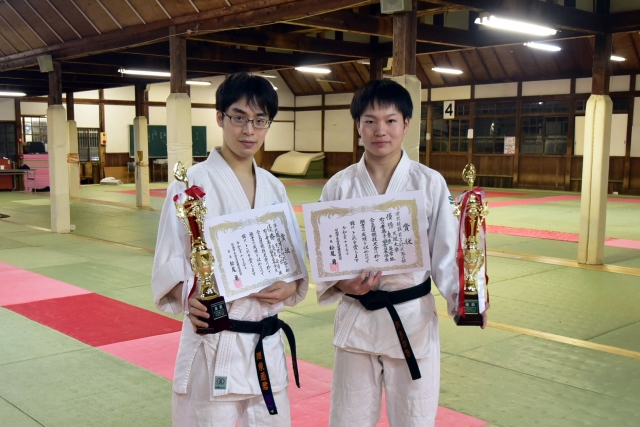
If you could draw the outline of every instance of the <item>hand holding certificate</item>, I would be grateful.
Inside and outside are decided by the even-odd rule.
[[[424,195],[419,190],[405,193],[318,203],[303,205],[303,209],[313,280],[320,281],[351,279],[360,275],[363,270],[381,271],[385,274],[394,274],[430,270],[430,260],[427,235],[427,226]]]

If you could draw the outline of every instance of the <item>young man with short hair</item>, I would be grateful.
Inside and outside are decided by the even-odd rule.
[[[379,271],[368,274],[364,271],[355,279],[316,283],[319,304],[323,305],[340,301],[336,314],[334,333],[335,356],[331,402],[330,427],[375,427],[380,417],[382,388],[384,383],[390,427],[428,427],[434,425],[438,404],[440,380],[440,354],[437,310],[431,290],[431,276],[446,301],[449,315],[455,315],[459,276],[456,261],[458,222],[453,213],[455,208],[444,178],[437,172],[407,157],[401,146],[412,116],[413,107],[409,92],[392,80],[375,80],[367,83],[357,91],[351,104],[351,112],[366,150],[360,162],[340,172],[330,179],[324,187],[321,200],[330,201],[420,190],[425,194],[431,270],[414,273],[382,275]],[[403,352],[399,339],[404,339],[396,329],[387,309],[367,309],[365,295],[372,296],[378,291],[385,291],[394,296],[394,304],[413,352],[410,358]]]
[[[279,427],[291,425],[287,387],[288,383],[284,344],[280,331],[263,338],[264,357],[278,414],[272,415],[267,408],[257,374],[254,352],[259,336],[251,333],[240,333],[230,330],[208,335],[195,334],[196,327],[208,327],[199,317],[208,318],[205,307],[196,299],[201,289],[189,289],[193,276],[189,260],[191,246],[188,231],[177,217],[173,197],[185,190],[184,184],[176,180],[170,184],[160,220],[152,278],[152,288],[155,302],[159,309],[175,314],[185,313],[174,377],[172,410],[174,427],[233,427],[268,426]],[[278,97],[271,84],[264,78],[243,73],[237,73],[226,78],[216,92],[217,125],[222,128],[223,142],[220,152],[213,150],[206,161],[189,168],[187,174],[190,185],[201,186],[206,194],[207,217],[214,217],[282,203],[289,203],[283,183],[255,164],[254,156],[263,144],[270,125],[278,110]],[[259,293],[227,303],[229,319],[247,322],[259,322],[277,315],[285,305],[292,306],[303,300],[309,287],[307,277],[291,282],[276,282]],[[296,244],[303,246],[296,222]],[[289,205],[294,223],[296,217]]]

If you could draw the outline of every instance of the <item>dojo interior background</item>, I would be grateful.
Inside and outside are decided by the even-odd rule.
[[[577,264],[586,103],[592,90],[592,58],[595,48],[593,33],[564,29],[558,42],[563,50],[557,53],[534,51],[518,43],[442,48],[443,39],[467,44],[476,10],[465,0],[419,2],[417,70],[423,103],[415,108],[413,125],[420,127],[420,161],[444,174],[453,197],[463,191],[461,170],[469,160],[475,164],[488,197],[488,269],[491,304],[488,329],[460,328],[446,317],[444,300],[436,295],[440,316],[442,375],[437,427],[636,426],[640,399],[640,69],[640,6],[636,0],[607,1],[621,30],[612,36],[613,52],[627,59],[613,64],[609,85],[613,106],[606,213],[604,265]],[[118,186],[97,185],[93,159],[88,158],[80,172],[85,184],[70,202],[72,233],[52,233],[49,192],[25,192],[6,175],[0,181],[0,427],[170,426],[171,379],[181,325],[179,317],[159,312],[152,303],[150,280],[158,223],[170,168],[158,158],[150,159],[150,208],[138,209],[130,155],[130,127],[136,114],[135,84],[145,84],[148,125],[166,126],[170,84],[161,79],[137,80],[116,74],[123,61],[168,70],[169,43],[164,35],[156,44],[68,59],[62,66],[62,104],[67,105],[66,93],[73,94],[74,118],[80,132],[106,132],[107,142],[100,164],[104,174],[124,181]],[[339,1],[291,0],[293,7],[327,14],[321,23],[311,18],[244,30],[237,15],[217,20],[230,29],[189,41],[189,75],[211,85],[190,87],[192,126],[204,127],[207,153],[223,142],[215,120],[215,91],[227,72],[243,70],[273,75],[281,109],[256,160],[267,170],[286,151],[321,152],[326,156],[302,177],[281,177],[304,230],[300,205],[317,201],[326,179],[362,156],[348,110],[354,91],[374,74],[366,52],[386,49],[391,55],[390,16],[380,15],[378,1],[359,8],[334,12],[323,8],[340,7]],[[42,49],[66,48],[143,25],[191,17],[224,8],[224,1],[160,0],[144,3],[88,0],[77,6],[65,1],[0,0],[0,90],[23,84],[29,96],[17,99],[0,96],[0,150],[35,136],[47,113],[48,77],[33,64],[5,71],[2,64]],[[327,426],[333,356],[332,337],[335,306],[318,307],[313,286],[304,302],[280,314],[296,332],[302,389],[290,388],[294,427]],[[590,27],[595,2],[587,0],[495,2],[491,0],[473,1],[487,10],[499,2],[536,11],[558,7],[557,21]],[[293,62],[303,60],[332,65],[329,82],[293,70]],[[434,73],[432,66],[462,66],[464,73],[456,76]],[[516,155],[504,155],[504,136],[515,136]],[[455,101],[455,119],[443,119],[444,102]],[[470,34],[472,41],[486,40],[485,29]],[[385,75],[393,71],[385,60],[379,69]],[[47,165],[40,165],[41,175],[48,178]],[[384,410],[379,426],[388,426]],[[275,5],[275,16],[288,19]],[[45,180],[29,184],[39,189]],[[57,16],[66,15],[69,26]]]

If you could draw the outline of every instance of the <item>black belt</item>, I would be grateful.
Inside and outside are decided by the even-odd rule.
[[[257,374],[264,401],[269,411],[270,415],[274,415],[278,414],[273,395],[263,348],[263,338],[273,335],[281,329],[283,330],[288,340],[291,352],[294,375],[297,387],[300,388],[296,351],[295,338],[292,329],[275,315],[256,322],[235,320],[231,320],[234,325],[232,332],[257,334],[260,337],[254,351]]]
[[[372,311],[378,310],[383,308],[387,309],[393,321],[399,341],[402,347],[403,353],[413,380],[421,379],[420,371],[414,354],[400,318],[394,306],[408,301],[420,298],[430,293],[431,289],[431,283],[430,278],[422,284],[409,288],[392,292],[384,291],[370,291],[366,294],[362,295],[356,295],[346,294],[346,295],[359,301],[365,309]]]

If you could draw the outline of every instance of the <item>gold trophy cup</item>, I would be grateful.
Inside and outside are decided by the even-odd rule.
[[[187,188],[185,201],[180,203],[177,197],[173,199],[177,210],[177,216],[187,228],[191,237],[192,249],[190,255],[191,266],[201,287],[201,293],[198,299],[207,309],[209,319],[199,318],[209,324],[208,328],[197,328],[196,332],[200,334],[213,334],[233,328],[233,324],[229,319],[224,298],[216,290],[213,278],[214,258],[203,237],[204,223],[207,211],[204,198],[205,194],[203,189],[197,186],[189,186],[186,170],[181,161],[174,166],[174,176],[179,182],[184,182]]]
[[[457,203],[454,213],[460,220],[460,227],[462,251],[463,256],[459,263],[459,267],[463,273],[464,285],[460,297],[464,297],[464,313],[459,312],[454,318],[455,323],[460,326],[482,326],[482,316],[480,312],[478,285],[478,275],[485,262],[484,243],[481,231],[483,224],[488,213],[488,206],[473,189],[476,173],[474,164],[466,164],[462,174],[464,181],[468,183],[470,189],[463,194],[461,203]],[[460,211],[464,205],[464,212]]]

